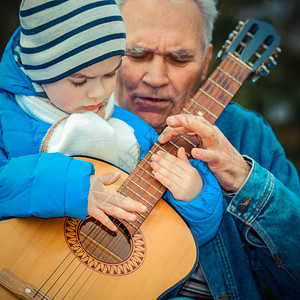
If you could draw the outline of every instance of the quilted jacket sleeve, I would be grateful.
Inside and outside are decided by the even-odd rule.
[[[196,168],[202,177],[204,184],[203,190],[195,199],[190,202],[179,201],[175,199],[169,190],[167,190],[164,196],[169,203],[174,207],[187,223],[192,230],[196,238],[199,247],[203,245],[215,236],[222,219],[223,209],[223,197],[221,189],[215,177],[202,161],[194,159],[190,160],[192,166]]]
[[[58,153],[49,154],[43,153],[17,157],[6,161],[3,153],[0,153],[0,160],[1,164],[0,171],[0,219],[4,219],[12,217],[25,217],[34,216],[46,218],[69,216],[84,219],[87,215],[87,198],[90,184],[89,177],[93,174],[94,170],[92,163],[74,159]]]

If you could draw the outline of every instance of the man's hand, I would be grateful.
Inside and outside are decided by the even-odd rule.
[[[117,218],[124,219],[132,222],[136,220],[136,215],[130,212],[138,212],[143,213],[147,211],[147,207],[138,202],[131,199],[113,191],[105,186],[115,183],[120,177],[120,173],[114,173],[116,174],[105,176],[96,176],[94,175],[90,176],[90,189],[88,197],[88,214],[98,220],[104,225],[114,232],[117,228],[107,215],[110,215]]]
[[[186,134],[196,135],[204,148],[194,148],[191,153],[193,157],[206,163],[209,168],[215,176],[223,189],[229,192],[237,192],[245,181],[251,168],[241,155],[231,144],[219,129],[202,117],[181,114],[173,116],[167,118],[167,123],[168,127],[163,131],[158,140],[160,143],[166,143],[174,137],[182,134]]]

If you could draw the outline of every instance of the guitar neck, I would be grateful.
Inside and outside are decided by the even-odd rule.
[[[251,68],[233,55],[229,53],[227,57],[222,61],[216,69],[206,81],[196,94],[190,101],[190,102],[183,110],[185,113],[202,116],[212,124],[214,124],[225,108],[245,81],[251,72]]]
[[[246,64],[242,62],[230,53],[219,65],[194,96],[183,109],[182,113],[201,116],[207,119],[210,123],[214,124],[225,108],[250,74],[251,68]],[[125,181],[117,191],[122,194],[146,205],[148,209],[145,214],[137,214],[137,220],[133,223],[126,221],[125,225],[131,235],[136,232],[165,192],[166,188],[157,181],[154,176],[150,165],[151,161],[151,156],[159,150],[168,152],[175,155],[179,147],[184,147],[187,155],[190,157],[190,152],[192,148],[196,147],[200,144],[194,141],[192,137],[187,135],[181,135],[174,138],[169,142],[165,144],[156,143]]]

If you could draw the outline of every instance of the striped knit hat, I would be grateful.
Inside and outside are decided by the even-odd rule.
[[[19,13],[21,28],[20,45],[20,56],[22,65],[30,79],[37,84],[43,84],[55,82],[77,72],[82,69],[111,57],[118,55],[125,55],[126,38],[125,27],[118,6],[114,0],[22,0],[20,7],[20,13]]]

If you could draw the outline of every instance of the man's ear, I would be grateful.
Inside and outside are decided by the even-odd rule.
[[[204,64],[203,71],[201,77],[201,81],[203,82],[206,77],[207,72],[209,67],[210,62],[212,57],[213,45],[210,43],[207,47],[204,60]]]

